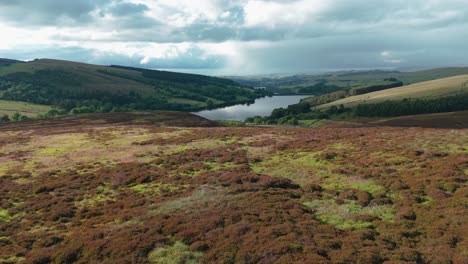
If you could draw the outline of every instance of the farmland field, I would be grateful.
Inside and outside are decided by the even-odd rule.
[[[53,263],[166,263],[170,260],[176,263],[295,263],[466,263],[468,259],[467,220],[468,130],[375,127],[319,129],[287,128],[217,127],[215,123],[184,113],[150,112],[89,115],[0,125],[0,262]]]
[[[0,100],[0,116],[7,115],[11,116],[17,112],[21,114],[29,117],[33,117],[38,115],[39,114],[44,114],[48,112],[48,111],[52,109],[50,106],[34,104],[30,103],[23,102],[13,101]]]

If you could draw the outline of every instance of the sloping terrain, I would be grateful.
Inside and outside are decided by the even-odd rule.
[[[101,112],[133,110],[194,110],[239,103],[252,102],[255,98],[265,95],[265,91],[257,91],[251,88],[239,85],[231,80],[200,75],[188,74],[115,66],[108,67],[74,62],[45,59],[40,59],[29,62],[18,62],[4,59],[0,61],[0,99],[29,102],[56,106],[70,111],[76,107],[76,112]]]
[[[467,221],[468,130],[381,128],[288,129],[284,128],[177,128],[183,123],[158,123],[157,119],[174,120],[161,115],[131,113],[64,118],[58,120],[34,121],[0,126],[0,263],[164,263],[169,260],[178,263],[465,263],[468,259]]]
[[[462,111],[458,112],[442,113],[422,115],[406,116],[366,122],[364,123],[386,126],[414,127],[451,128],[468,128],[468,111]]]
[[[349,97],[335,101],[331,103],[321,105],[317,107],[321,109],[326,109],[332,106],[344,105],[346,107],[352,107],[361,104],[368,104],[377,103],[389,100],[402,100],[408,98],[413,98],[428,99],[454,95],[468,92],[468,75],[462,75],[458,76],[434,80],[433,81],[423,82],[405,86],[359,95]]]
[[[329,93],[340,90],[341,91],[360,88],[364,87],[386,85],[396,82],[402,82],[406,85],[443,78],[451,77],[459,75],[468,75],[468,67],[449,67],[445,68],[440,68],[408,72],[379,70],[357,71],[342,71],[319,74],[302,74],[290,76],[264,76],[228,77],[242,84],[260,87],[265,87],[273,92],[288,94],[294,94],[299,93],[306,94],[319,95]]]
[[[15,101],[10,101],[0,100],[0,117],[6,114],[6,115],[11,116],[18,112],[23,115],[31,117],[36,116],[40,114],[44,114],[48,112],[48,111],[52,109],[50,106],[34,104],[30,103]]]

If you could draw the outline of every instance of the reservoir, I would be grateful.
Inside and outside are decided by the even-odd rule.
[[[233,120],[242,121],[249,117],[260,116],[269,116],[274,109],[279,108],[285,108],[290,105],[299,103],[301,99],[311,97],[311,95],[293,95],[289,96],[277,96],[260,98],[256,100],[253,104],[247,104],[237,105],[221,108],[210,110],[206,110],[194,113],[205,118],[212,120]]]

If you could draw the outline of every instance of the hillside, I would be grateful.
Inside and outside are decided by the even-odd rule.
[[[0,99],[7,100],[28,102],[59,107],[69,112],[79,113],[88,112],[101,112],[135,110],[181,110],[190,111],[239,103],[251,102],[258,97],[264,96],[265,92],[242,86],[230,80],[199,75],[114,66],[110,67],[85,64],[67,61],[45,59],[35,60],[27,63],[3,59],[0,63]]]
[[[392,118],[388,118],[380,120],[371,120],[364,123],[373,124],[383,126],[415,127],[427,127],[432,128],[436,127],[443,128],[468,128],[468,111],[460,111],[458,112],[442,113],[419,115],[407,116]]]
[[[445,78],[424,82],[414,84],[401,87],[393,88],[365,94],[353,96],[338,100],[331,103],[325,104],[318,106],[319,109],[326,109],[335,106],[343,105],[346,107],[352,107],[361,104],[368,104],[377,103],[389,100],[402,100],[408,98],[414,98],[427,99],[438,98],[468,92],[468,75],[461,75],[459,76]]]
[[[273,92],[281,94],[303,94],[320,95],[337,91],[346,91],[365,87],[387,85],[397,82],[401,82],[406,85],[432,80],[460,75],[464,75],[468,74],[468,67],[450,67],[446,68],[440,68],[418,71],[405,72],[399,71],[374,70],[360,71],[342,71],[319,74],[303,74],[288,76],[262,76],[240,77],[228,77],[231,79],[246,85],[260,87],[264,87]]]
[[[41,114],[45,114],[52,109],[50,106],[34,104],[25,102],[0,100],[0,118],[4,115],[12,116],[13,115],[17,112],[21,114],[29,117],[33,117]]]
[[[464,202],[468,192],[468,130],[381,128],[345,128],[322,129],[188,127],[180,128],[176,126],[197,125],[193,114],[159,113],[112,113],[13,123],[0,126],[0,263],[169,263],[332,263],[464,263],[468,262],[466,233],[468,212]],[[185,120],[189,123],[165,123],[170,120]]]

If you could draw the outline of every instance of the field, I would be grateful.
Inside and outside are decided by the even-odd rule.
[[[331,103],[325,104],[318,106],[319,109],[326,109],[332,106],[338,106],[342,104],[346,107],[352,107],[361,104],[366,104],[377,103],[389,100],[401,100],[407,98],[411,98],[430,99],[453,95],[468,91],[468,75],[461,75],[458,76],[434,80],[385,90],[359,95],[349,97],[335,101]]]
[[[169,112],[149,112],[89,115],[0,125],[0,263],[313,263],[464,263],[468,262],[467,218],[468,130],[381,127],[320,129],[284,128],[219,127],[214,123],[189,114]]]
[[[6,114],[7,115],[11,116],[17,112],[21,114],[29,117],[33,117],[38,115],[47,113],[51,108],[50,106],[40,105],[23,102],[11,101],[0,100],[0,117]]]

